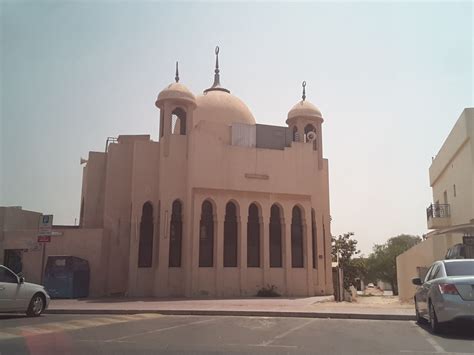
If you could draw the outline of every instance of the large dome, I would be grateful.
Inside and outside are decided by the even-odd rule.
[[[296,117],[302,117],[321,118],[322,120],[322,115],[319,109],[314,105],[308,101],[304,100],[302,100],[295,105],[294,105],[292,109],[288,112],[288,120],[289,120]]]
[[[196,97],[197,108],[194,112],[194,122],[195,126],[200,120],[222,123],[229,125],[233,123],[242,123],[252,125],[256,124],[255,118],[247,106],[237,97],[225,91],[219,90],[210,90]]]
[[[159,93],[156,103],[156,106],[159,106],[162,101],[165,100],[171,99],[185,101],[192,104],[196,104],[196,100],[194,94],[185,86],[178,82],[176,82],[169,85]]]

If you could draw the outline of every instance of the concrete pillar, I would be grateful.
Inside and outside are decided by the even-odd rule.
[[[183,226],[182,259],[182,266],[184,273],[184,294],[186,297],[190,297],[192,292],[192,281],[193,259],[193,254],[195,249],[194,242],[196,238],[195,229],[195,221],[196,219],[194,215],[196,209],[194,205],[192,194],[188,191],[186,199],[187,203],[184,203],[183,214]]]
[[[189,283],[190,292],[189,296],[193,296],[198,294],[199,290],[199,234],[200,230],[201,208],[203,200],[202,198],[195,198],[193,204],[194,208],[193,214],[191,242],[192,249],[191,254],[190,276]]]
[[[311,296],[314,295],[313,275],[312,260],[313,257],[312,252],[312,240],[311,217],[311,204],[305,204],[304,209],[304,214],[302,215],[303,221],[303,244],[304,266],[306,270],[307,296]]]
[[[292,206],[287,205],[283,205],[282,228],[283,250],[283,265],[285,272],[285,282],[286,288],[285,292],[287,296],[291,296],[292,280],[291,273],[292,275],[291,256],[291,212]]]
[[[320,171],[323,167],[323,151],[322,124],[320,121],[319,124],[317,126],[317,138],[318,158],[318,167]]]
[[[322,216],[316,209],[315,212],[316,233],[317,253],[317,276],[318,274],[317,283],[317,288],[318,294],[324,294],[326,286],[325,261],[325,255],[323,229]]]
[[[172,201],[169,199],[164,199],[161,206],[163,213],[162,212],[161,234],[162,237],[161,240],[159,252],[159,261],[160,265],[159,270],[159,283],[160,287],[159,294],[161,296],[168,296],[168,288],[169,266],[168,268],[169,260],[169,245],[170,231],[171,209]]]
[[[224,250],[223,246],[224,242],[224,231],[225,209],[225,202],[221,199],[216,199],[216,211],[214,211],[214,227],[214,243],[215,247],[214,260],[214,267],[216,271],[216,296],[218,297],[222,296],[223,290],[223,258]]]
[[[248,201],[242,201],[239,206],[238,227],[238,266],[240,269],[240,294],[241,296],[245,295],[245,291],[247,288],[247,234],[248,212],[249,205]]]
[[[260,267],[263,268],[263,285],[270,284],[270,216],[271,204],[267,203],[262,204],[260,212],[260,245],[261,249],[260,256]]]

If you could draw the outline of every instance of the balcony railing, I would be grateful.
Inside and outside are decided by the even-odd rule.
[[[443,218],[450,217],[450,205],[448,204],[431,204],[427,209],[427,219],[434,218]]]
[[[431,204],[427,209],[427,220],[429,229],[436,229],[446,227],[450,225],[450,204]]]

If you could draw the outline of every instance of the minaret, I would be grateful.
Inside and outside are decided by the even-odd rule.
[[[306,100],[306,81],[302,81],[302,99],[296,104],[293,107],[288,113],[288,117],[286,122],[293,133],[293,141],[304,143],[311,143],[313,147],[313,150],[318,151],[319,168],[322,169],[323,165],[322,150],[322,124],[324,120],[320,111],[317,107],[310,102]]]

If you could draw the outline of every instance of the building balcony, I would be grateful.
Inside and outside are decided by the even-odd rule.
[[[431,204],[427,209],[427,221],[428,229],[438,229],[447,227],[451,226],[450,205],[448,204]]]

